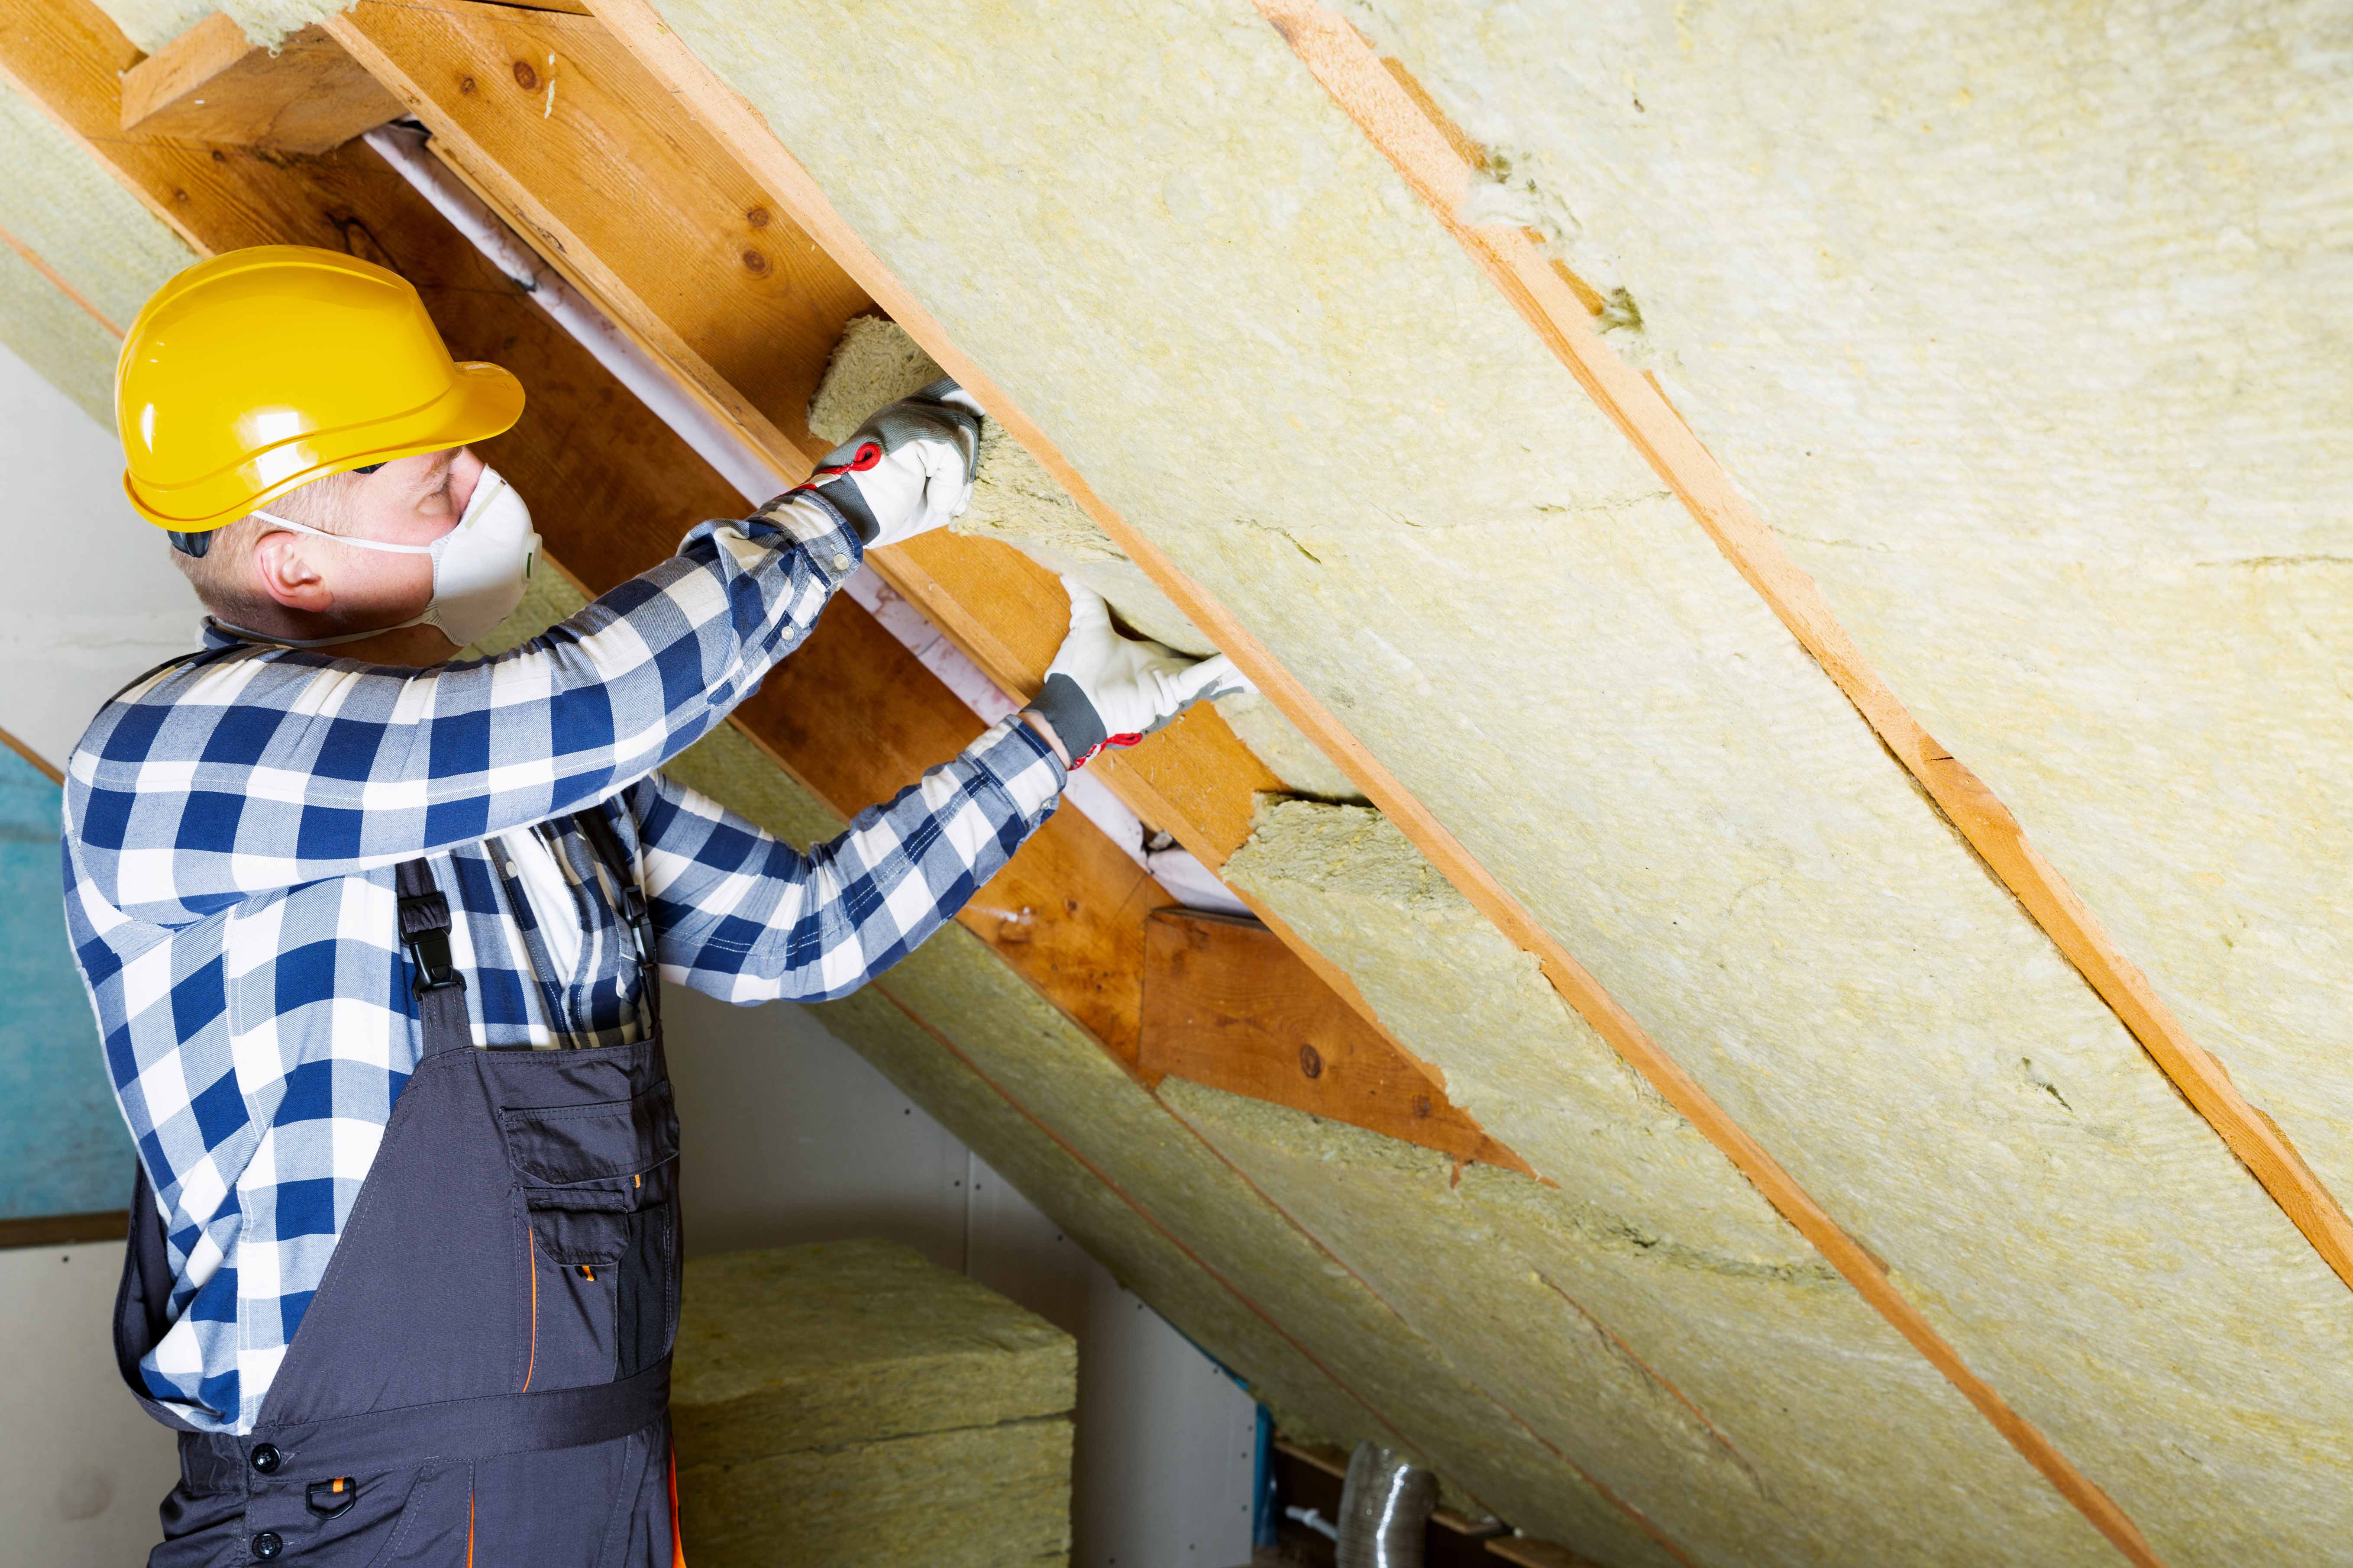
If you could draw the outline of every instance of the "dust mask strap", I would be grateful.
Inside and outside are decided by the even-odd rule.
[[[410,626],[432,624],[460,648],[471,645],[494,630],[520,605],[540,543],[525,503],[501,475],[485,466],[457,526],[427,545],[398,544],[332,533],[258,509],[252,513],[282,529],[379,552],[430,555],[433,561],[434,592],[425,612],[398,625],[324,638],[297,639],[268,636],[220,622],[224,630],[255,640],[303,648],[335,647]]]

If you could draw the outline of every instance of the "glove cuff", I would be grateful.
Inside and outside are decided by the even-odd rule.
[[[1039,714],[1051,728],[1070,757],[1071,768],[1077,768],[1102,748],[1109,737],[1103,721],[1082,687],[1066,674],[1050,673],[1039,695],[1023,710]]]

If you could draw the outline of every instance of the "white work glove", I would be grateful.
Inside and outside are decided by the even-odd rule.
[[[1113,627],[1105,601],[1082,583],[1066,575],[1060,579],[1071,602],[1069,629],[1038,697],[1024,710],[1042,718],[1067,753],[1071,769],[1081,767],[1106,746],[1131,746],[1168,723],[1196,701],[1257,689],[1222,655],[1198,661],[1156,642],[1124,637]]]
[[[952,379],[944,378],[873,414],[847,441],[822,458],[807,487],[843,513],[867,548],[898,543],[942,526],[965,510],[970,500],[981,427],[981,409]]]

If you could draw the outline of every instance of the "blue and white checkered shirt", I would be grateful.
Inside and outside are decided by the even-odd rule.
[[[324,1271],[421,1045],[396,912],[395,867],[423,855],[454,909],[452,942],[479,1046],[560,1047],[634,1040],[639,977],[601,867],[569,814],[607,799],[657,922],[661,973],[732,1003],[842,995],[903,956],[959,909],[1054,810],[1065,774],[1042,741],[1010,719],[836,839],[803,854],[652,770],[708,731],[806,636],[861,551],[830,509],[797,491],[747,521],[701,525],[673,558],[503,656],[411,671],[208,636],[209,655],[145,679],[104,708],[69,760],[65,801],[65,888],[70,930],[121,1108],[159,1200],[174,1280],[169,1331],[141,1365],[149,1393],[201,1430],[248,1431]]]

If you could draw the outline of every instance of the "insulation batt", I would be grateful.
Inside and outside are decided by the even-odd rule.
[[[702,1565],[803,1563],[817,1568],[892,1568],[910,1562],[955,1568],[1068,1563],[1076,1352],[1071,1337],[976,1283],[892,1243],[849,1241],[697,1258],[687,1265],[671,1398],[685,1547]]]
[[[150,293],[197,257],[101,168],[47,115],[0,79],[0,229],[43,259],[118,330],[129,327]],[[0,336],[15,353],[111,430],[113,425],[112,376],[121,342],[114,334],[59,290],[11,247],[0,247]]]
[[[1039,0],[885,0],[858,7],[665,0],[664,19],[755,104],[865,240],[1118,510],[1249,626],[1832,1215],[1873,1250],[1963,1358],[2126,1508],[2173,1564],[2325,1562],[2353,1529],[2353,1299],[1880,747],[1874,736],[1269,26],[1240,3],[1054,6]],[[2022,31],[2014,58],[2057,90],[2042,155],[2130,170],[2112,142],[2071,140],[2058,109],[2094,100]],[[2298,42],[2250,55],[2239,88],[2249,105],[2307,100],[2300,72],[2337,68]],[[2111,43],[2095,28],[2070,48],[2168,61],[2206,37],[2185,21]],[[1507,14],[1537,64],[1576,48],[1583,25],[1541,5]],[[2084,378],[2135,333],[2130,312],[2094,337],[2057,340]],[[2017,455],[2068,506],[2094,475]],[[1723,116],[1745,114],[1746,74],[1707,89]],[[1432,34],[1475,36],[1485,13],[1445,11]],[[2026,402],[2035,375],[2014,365],[1992,395]],[[1910,424],[1885,448],[1906,460],[1930,429]],[[1787,70],[1773,90],[1809,103],[1808,73]],[[2317,182],[2333,163],[2309,148],[2293,162]],[[1961,171],[1916,182],[1929,204]],[[1917,59],[1956,58],[1931,37]]]
[[[1997,792],[2189,1027],[2282,1126],[2339,1199],[2353,1199],[2353,1085],[2343,1022],[2353,1007],[2353,729],[2345,722],[2353,631],[2353,14],[2340,4],[2128,5],[2033,12],[1977,0],[1886,9],[1841,3],[1686,6],[1379,4],[1355,13],[1496,157],[1496,195],[1557,236],[1566,258],[1630,289],[1671,395],[1916,716]],[[1547,47],[1573,15],[1577,47]]]
[[[1588,1455],[1597,1480],[1655,1510],[1658,1522],[1696,1562],[1751,1568],[2017,1563],[2022,1568],[2114,1563],[2113,1549],[1839,1280],[1709,1269],[1597,1231],[1588,1214],[1536,1181],[1480,1165],[1456,1172],[1446,1155],[1300,1112],[1169,1079],[1162,1097],[1433,1342],[1446,1344],[1468,1374],[1504,1393],[1515,1415],[1546,1440]],[[1616,1429],[1597,1432],[1597,1404]]]
[[[985,426],[974,493],[968,510],[950,524],[951,531],[997,540],[1022,550],[1058,573],[1076,576],[1103,596],[1128,628],[1185,652],[1205,658],[1218,651],[1169,599],[1080,508],[1027,450],[992,424]],[[894,321],[863,315],[850,320],[810,404],[807,418],[811,433],[830,443],[845,442],[871,412],[939,379],[943,372]],[[1291,791],[1331,800],[1362,800],[1353,783],[1265,699],[1252,692],[1219,699],[1216,707],[1240,737]]]

